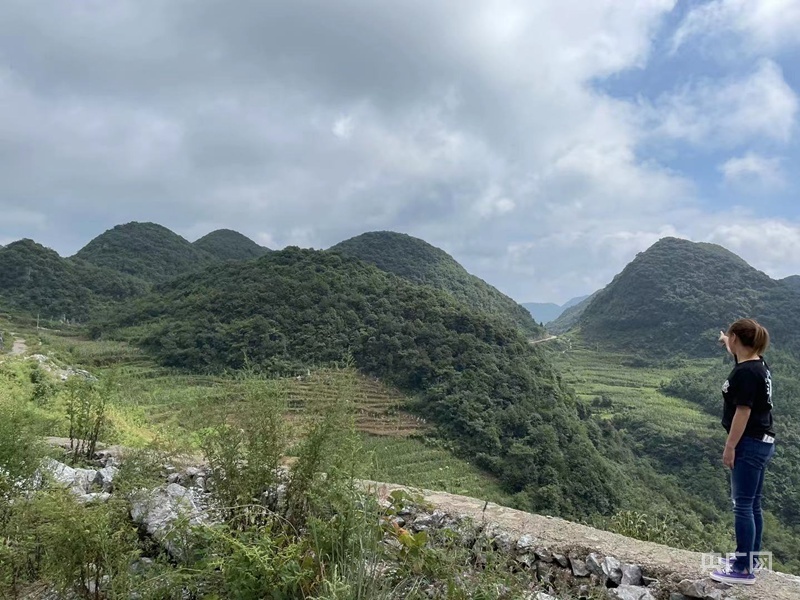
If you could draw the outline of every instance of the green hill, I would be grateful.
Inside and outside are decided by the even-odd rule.
[[[115,301],[121,301],[144,292],[148,287],[145,282],[77,259],[66,259],[59,256],[56,252],[26,238],[0,249],[0,304],[34,314],[40,314],[42,318],[56,320],[64,318],[71,320],[85,321],[96,309]]]
[[[115,270],[154,283],[158,283],[214,263],[218,260],[210,254],[194,246],[186,240],[163,226],[152,223],[141,223],[134,222],[114,227],[94,239],[78,252],[75,257],[97,266]]]
[[[684,354],[694,356],[710,356],[718,353],[717,340],[719,330],[738,318],[747,316],[759,319],[771,332],[776,346],[795,351],[800,350],[800,307],[796,294],[788,287],[752,267],[739,257],[720,246],[666,237],[638,256],[619,275],[586,306],[579,322],[586,339],[592,343],[662,355]]]
[[[482,280],[470,274],[448,254],[420,239],[403,234],[383,231],[362,234],[333,246],[330,251],[352,256],[375,265],[380,269],[416,283],[429,285],[447,292],[458,300],[477,310],[502,316],[513,322],[528,335],[541,336],[544,332],[526,309]]]
[[[790,287],[796,291],[800,291],[800,275],[795,275],[793,276],[789,276],[779,281]]]
[[[222,260],[250,260],[264,255],[269,249],[260,246],[247,237],[235,231],[227,229],[221,229],[210,233],[195,241],[192,246]]]
[[[362,372],[379,377],[416,397],[417,410],[440,426],[462,452],[493,473],[529,508],[576,516],[610,512],[618,503],[619,476],[594,449],[584,422],[579,419],[574,398],[563,386],[547,360],[510,321],[469,309],[448,294],[432,286],[415,284],[343,254],[289,248],[246,263],[218,265],[160,286],[158,293],[132,303],[106,327],[111,334],[135,340],[166,366],[208,371],[252,365],[283,373],[296,372],[309,365],[323,366],[352,360]]]

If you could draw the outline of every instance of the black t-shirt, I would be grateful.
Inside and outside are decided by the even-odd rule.
[[[750,437],[761,438],[765,433],[774,437],[772,410],[772,399],[773,385],[769,367],[763,359],[748,361],[737,364],[731,372],[723,387],[724,408],[722,424],[729,433],[737,406],[749,406],[752,410],[744,434]]]

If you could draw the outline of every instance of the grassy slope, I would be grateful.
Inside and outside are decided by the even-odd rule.
[[[197,452],[201,431],[233,413],[246,416],[258,406],[243,406],[240,400],[240,382],[232,378],[179,374],[157,367],[137,349],[120,342],[92,341],[56,332],[43,332],[0,323],[1,328],[11,328],[30,341],[30,352],[40,352],[55,358],[57,362],[82,367],[101,376],[115,376],[119,390],[110,411],[112,429],[106,441],[139,447],[152,442],[168,440],[184,451]],[[363,436],[360,476],[374,480],[410,485],[492,500],[506,505],[511,501],[492,477],[466,461],[455,457],[451,450],[438,441],[425,437],[430,428],[423,422],[401,409],[407,398],[376,380],[358,375],[354,392],[357,428]],[[337,383],[346,373],[322,369],[301,380],[290,378],[279,381],[286,391],[290,409],[287,419],[292,422],[307,404],[326,401],[335,392]],[[54,423],[48,435],[64,435],[63,423]]]

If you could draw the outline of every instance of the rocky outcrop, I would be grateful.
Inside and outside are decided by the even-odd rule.
[[[103,502],[108,501],[113,490],[113,481],[118,471],[117,467],[109,466],[99,470],[80,468],[74,468],[53,459],[46,459],[42,464],[39,472],[50,479],[55,485],[69,489],[82,503]]]
[[[431,508],[412,518],[406,517],[406,526],[414,531],[417,518],[425,528],[436,522],[447,523],[454,518],[475,524],[475,534],[461,533],[461,539],[488,536],[493,540],[495,551],[507,551],[513,548],[513,557],[520,568],[533,570],[544,584],[553,578],[570,581],[573,591],[569,598],[594,597],[589,595],[600,590],[609,598],[633,598],[643,600],[800,600],[800,578],[780,573],[766,571],[759,573],[756,584],[744,590],[714,582],[703,569],[703,554],[641,541],[560,519],[511,509],[473,498],[376,482],[363,482],[364,487],[382,499],[395,490],[417,495]]]
[[[191,546],[191,537],[188,528],[208,522],[207,516],[194,491],[175,483],[171,483],[153,490],[141,490],[133,494],[130,499],[130,514],[133,522],[139,525],[152,537],[161,544],[172,557],[179,560],[185,557]]]

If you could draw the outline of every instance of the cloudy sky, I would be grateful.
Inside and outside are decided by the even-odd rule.
[[[0,244],[28,236],[68,256],[113,224],[154,220],[192,240],[220,226],[235,229],[272,248],[296,245],[323,248],[363,231],[389,229],[417,235],[451,252],[464,266],[520,301],[563,301],[605,285],[634,255],[667,234],[722,243],[774,277],[800,273],[800,0],[236,0],[4,0],[0,5]]]

